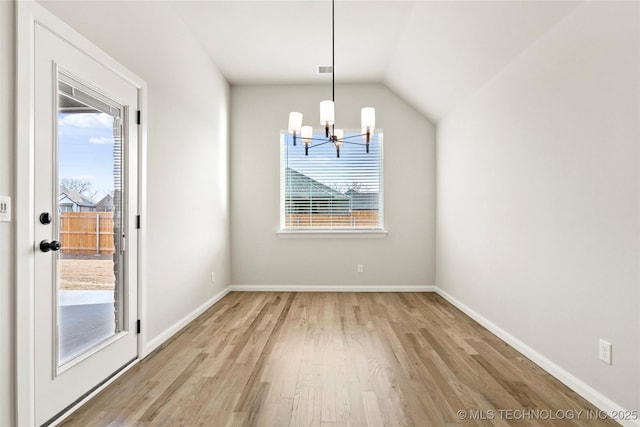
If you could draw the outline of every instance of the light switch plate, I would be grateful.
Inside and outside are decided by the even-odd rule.
[[[10,222],[11,220],[11,198],[8,196],[0,196],[0,222]]]

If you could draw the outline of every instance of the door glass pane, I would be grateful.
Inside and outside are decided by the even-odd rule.
[[[62,245],[61,249],[56,255],[57,353],[58,367],[85,353],[121,331],[124,324],[123,314],[122,251],[122,127],[123,107],[76,81],[67,75],[59,73],[58,80],[57,155],[57,234]]]

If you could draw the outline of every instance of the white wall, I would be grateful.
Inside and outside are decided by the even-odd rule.
[[[0,223],[0,426],[13,426],[14,393],[13,388],[14,356],[13,338],[15,329],[14,316],[14,296],[13,267],[14,263],[13,238],[13,223]],[[14,152],[13,148],[14,140],[14,85],[14,3],[10,1],[0,1],[0,194],[12,196],[14,202]]]
[[[229,86],[167,2],[123,2],[119,1],[73,2],[46,1],[43,5],[146,81],[148,98],[147,122],[148,136],[147,214],[143,219],[147,226],[147,326],[147,339],[157,342],[180,321],[229,285],[228,130]],[[216,271],[216,284],[211,284],[211,274]]]
[[[231,281],[232,285],[265,286],[430,286],[434,284],[435,127],[424,117],[382,85],[337,85],[336,90],[336,121],[346,129],[359,129],[360,107],[372,105],[377,109],[376,123],[384,130],[384,174],[386,239],[291,239],[278,237],[279,217],[279,131],[287,128],[289,111],[302,111],[306,122],[318,128],[319,102],[331,96],[331,87],[329,83],[321,86],[233,86],[231,100],[231,192],[232,232]],[[364,264],[364,273],[358,274],[355,267],[359,263]]]
[[[628,409],[640,409],[639,253],[640,249],[640,47],[639,2],[586,2],[527,50],[469,100],[438,124],[437,165],[437,284],[448,293],[612,401]],[[599,337],[613,343],[613,366],[609,366],[597,360]]]

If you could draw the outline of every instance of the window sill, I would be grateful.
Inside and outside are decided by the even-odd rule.
[[[359,238],[369,239],[373,238],[382,239],[387,237],[387,230],[307,230],[279,230],[277,234],[279,238],[348,238],[346,239]]]

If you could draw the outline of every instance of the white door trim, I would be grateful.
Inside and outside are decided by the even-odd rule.
[[[34,258],[35,254],[34,231],[34,65],[35,44],[34,33],[36,23],[56,34],[130,83],[138,89],[139,103],[142,114],[142,123],[138,128],[139,212],[142,217],[138,249],[138,317],[144,326],[146,317],[146,265],[145,261],[146,237],[146,83],[73,29],[34,1],[16,1],[16,33],[17,55],[16,89],[15,196],[15,223],[16,345],[16,424],[22,426],[33,426],[35,422],[35,406],[34,341],[35,333],[34,310]],[[145,327],[138,338],[138,358],[146,356],[141,352],[146,348]]]

